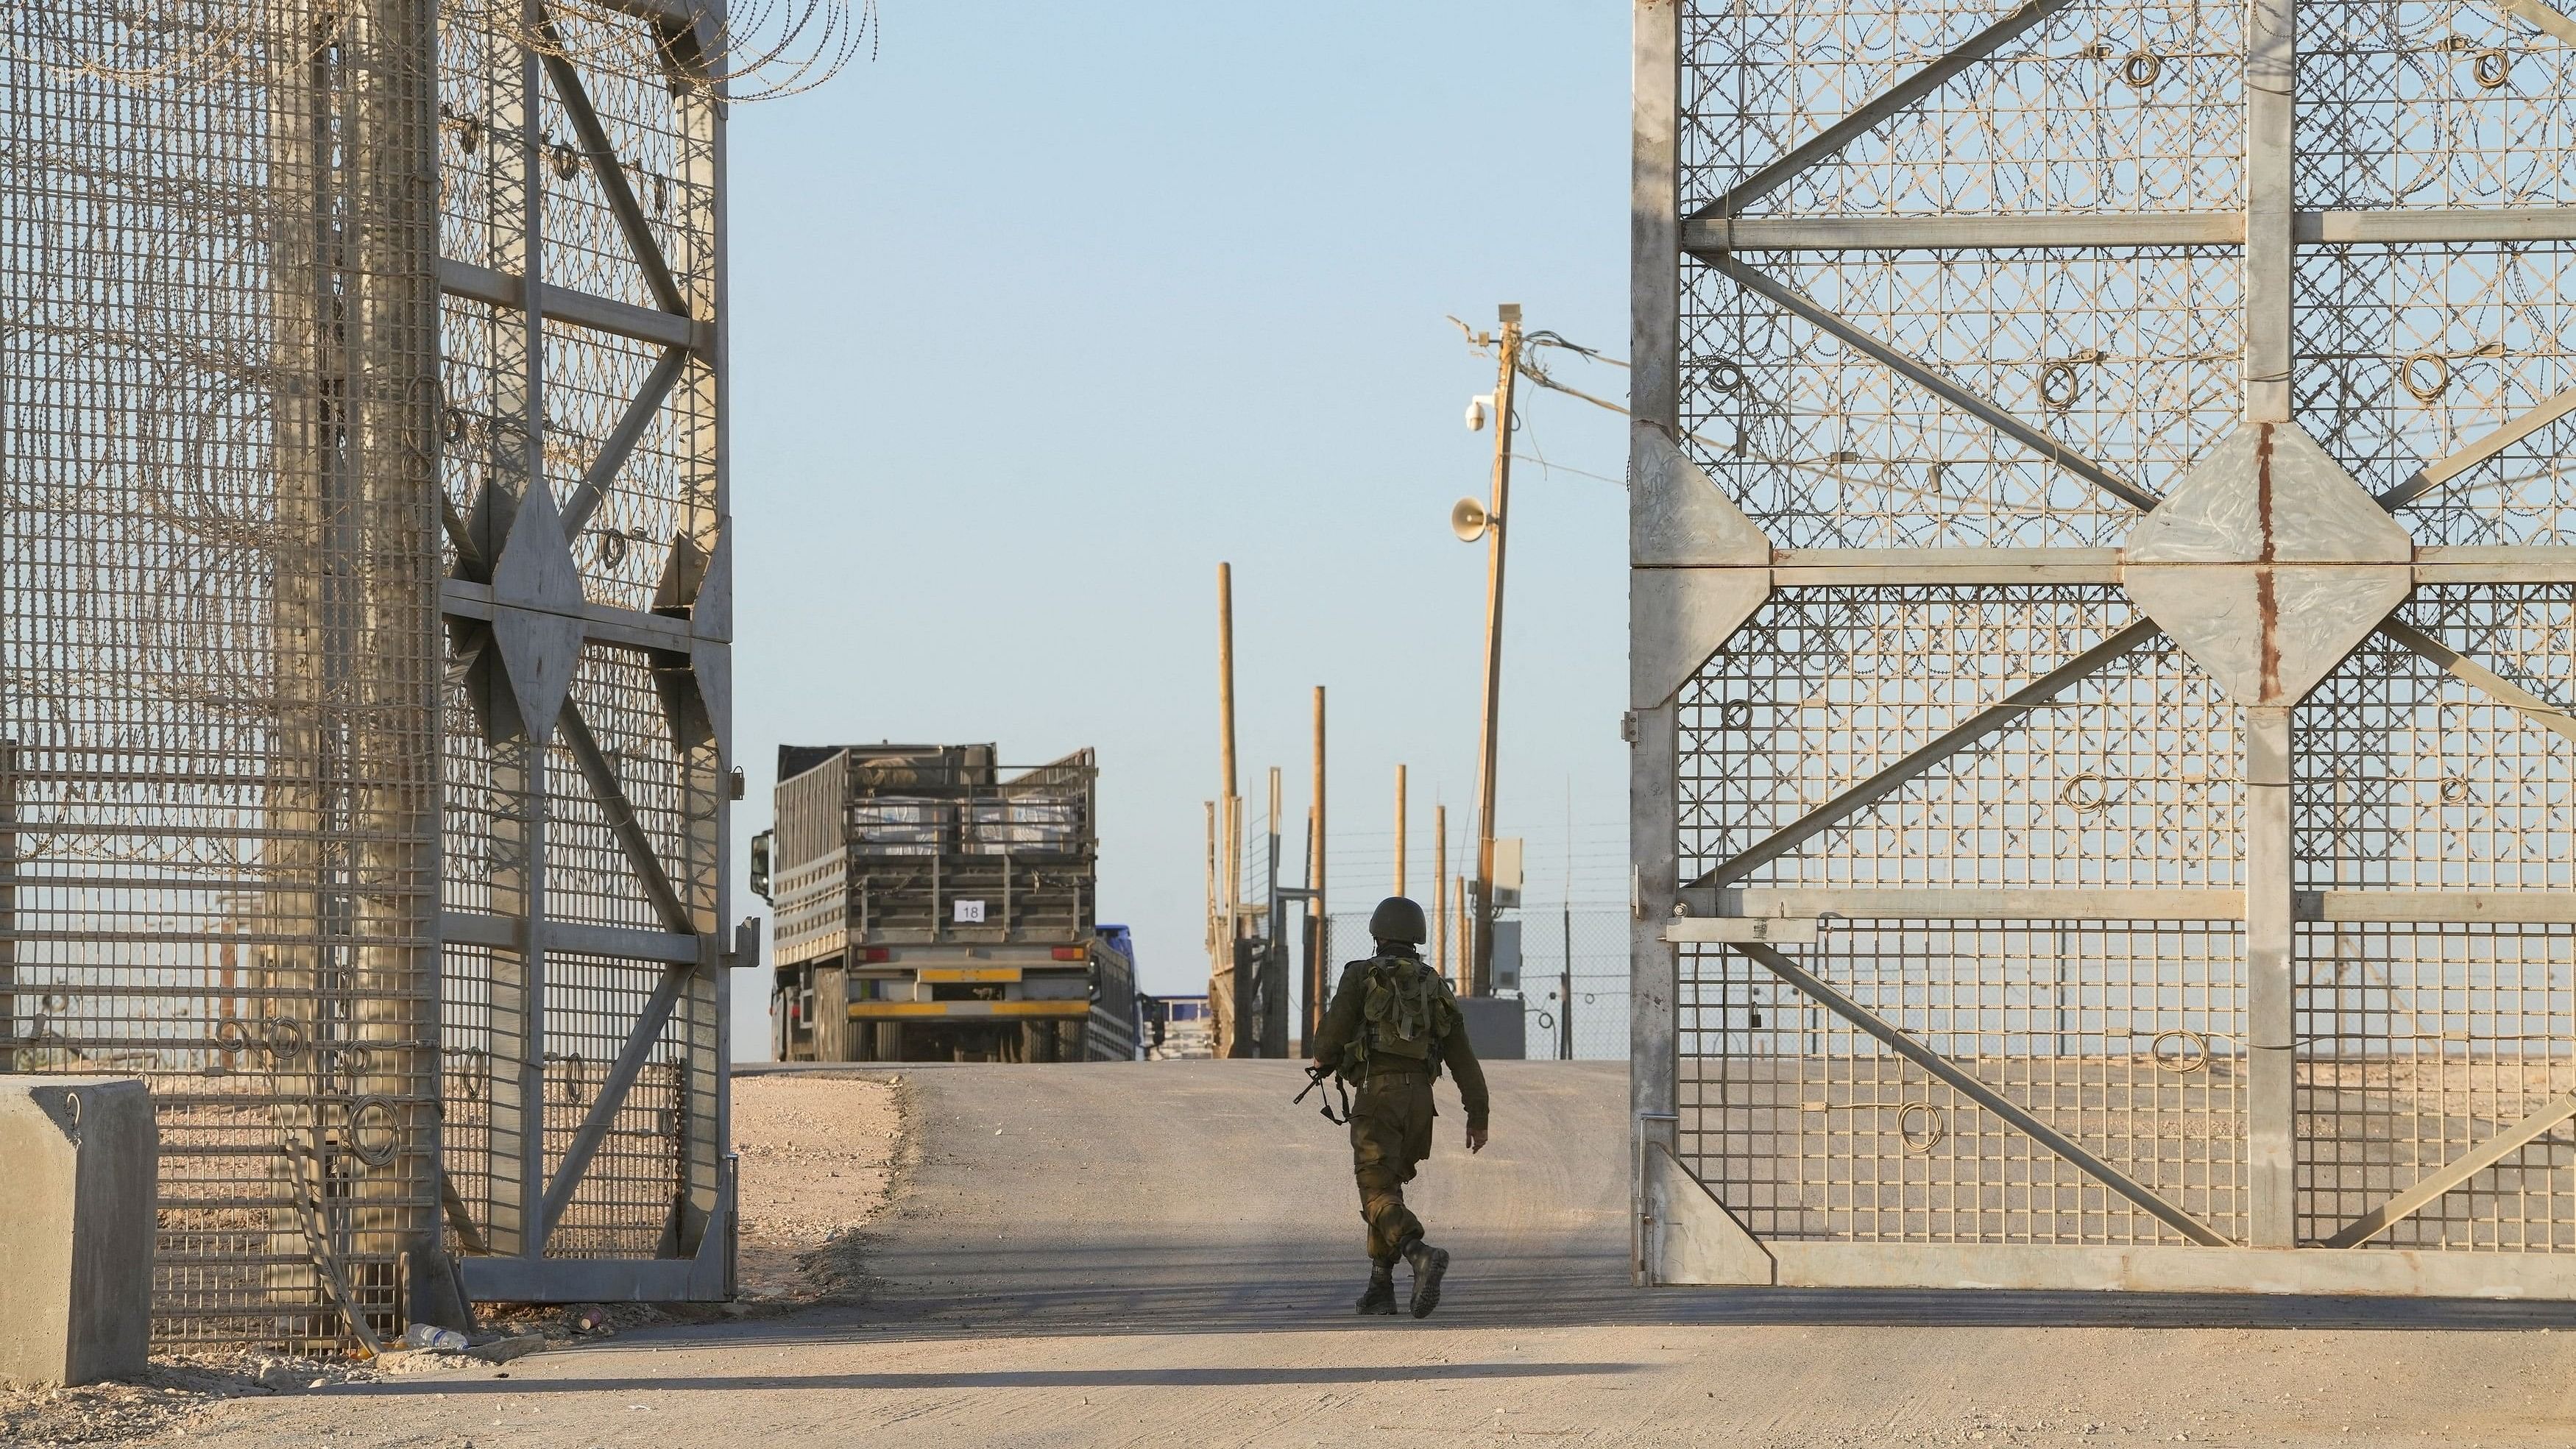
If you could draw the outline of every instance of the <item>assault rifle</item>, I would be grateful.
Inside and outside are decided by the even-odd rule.
[[[1334,1070],[1309,1065],[1306,1069],[1308,1084],[1292,1101],[1292,1106],[1299,1105],[1330,1078],[1340,1096],[1340,1115],[1336,1116],[1330,1095],[1320,1100],[1319,1109],[1326,1120],[1336,1125],[1346,1125],[1350,1119],[1350,1097],[1347,1082]]]

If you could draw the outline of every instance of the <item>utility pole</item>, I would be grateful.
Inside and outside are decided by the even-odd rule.
[[[1453,980],[1449,949],[1448,859],[1445,805],[1435,805],[1435,861],[1433,919],[1435,965],[1445,977]]]
[[[1559,1059],[1571,1061],[1573,1042],[1573,1015],[1570,885],[1568,895],[1561,903],[1561,922],[1563,949],[1558,1018]]]
[[[1407,877],[1408,818],[1407,807],[1407,766],[1399,762],[1395,767],[1394,808],[1394,850],[1392,894],[1400,897],[1406,895]]]
[[[1473,920],[1468,947],[1470,951],[1469,994],[1480,997],[1492,995],[1492,938],[1498,712],[1501,677],[1503,613],[1514,388],[1521,337],[1521,309],[1516,303],[1499,306],[1500,334],[1491,502],[1487,511],[1490,522],[1486,621],[1486,655],[1482,699],[1478,789],[1478,841],[1475,886],[1470,901]]]
[[[1314,944],[1309,957],[1307,1042],[1313,1042],[1320,1032],[1331,989],[1330,968],[1332,949],[1327,901],[1326,845],[1327,841],[1326,792],[1326,687],[1317,685],[1313,695],[1313,759],[1310,908],[1315,919]]]

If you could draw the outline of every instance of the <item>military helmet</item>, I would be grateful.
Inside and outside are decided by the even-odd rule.
[[[1384,899],[1376,908],[1370,919],[1369,929],[1373,938],[1384,941],[1395,941],[1421,945],[1429,938],[1426,919],[1422,906],[1408,898],[1397,896]]]

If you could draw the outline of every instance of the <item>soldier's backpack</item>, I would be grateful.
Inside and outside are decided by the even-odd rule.
[[[1369,1058],[1406,1058],[1427,1062],[1436,1076],[1440,1069],[1440,1044],[1462,1029],[1462,1018],[1447,980],[1438,970],[1415,956],[1383,955],[1366,962],[1365,1027],[1360,1034]]]

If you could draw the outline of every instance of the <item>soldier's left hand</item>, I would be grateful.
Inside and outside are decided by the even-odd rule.
[[[1488,1144],[1488,1130],[1484,1128],[1471,1127],[1466,1130],[1466,1139],[1467,1147],[1471,1155],[1478,1153]]]

